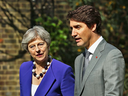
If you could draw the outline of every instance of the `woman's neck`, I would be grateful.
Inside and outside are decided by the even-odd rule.
[[[36,63],[36,68],[38,69],[46,66],[47,64],[47,60],[40,62],[39,61],[35,61]]]

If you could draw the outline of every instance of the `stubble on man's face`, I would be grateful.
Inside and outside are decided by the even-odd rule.
[[[81,46],[84,47],[89,48],[90,44],[91,34],[92,29],[91,31],[90,27],[89,29],[85,23],[76,21],[74,20],[70,20],[70,26],[72,30],[72,36],[75,40],[77,44],[77,46]]]

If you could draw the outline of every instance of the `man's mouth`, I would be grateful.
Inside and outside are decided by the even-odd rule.
[[[81,38],[75,38],[75,41],[78,42],[79,42]]]

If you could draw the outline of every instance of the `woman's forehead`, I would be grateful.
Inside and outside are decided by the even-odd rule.
[[[28,42],[28,44],[36,40],[40,40],[45,41],[43,40],[38,36],[36,36],[36,37]]]

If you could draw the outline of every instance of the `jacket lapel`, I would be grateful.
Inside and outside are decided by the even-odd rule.
[[[41,82],[38,88],[37,89],[36,94],[35,92],[35,96],[46,96],[46,95],[56,80],[53,73],[52,68],[52,63],[48,70]]]
[[[86,72],[83,78],[82,86],[80,92],[80,94],[85,86],[85,84],[90,74],[93,70],[93,69],[97,63],[97,62],[101,56],[101,54],[102,56],[101,51],[103,51],[106,43],[107,42],[103,39],[96,49],[92,57],[91,61],[90,61],[88,66],[86,70]]]

